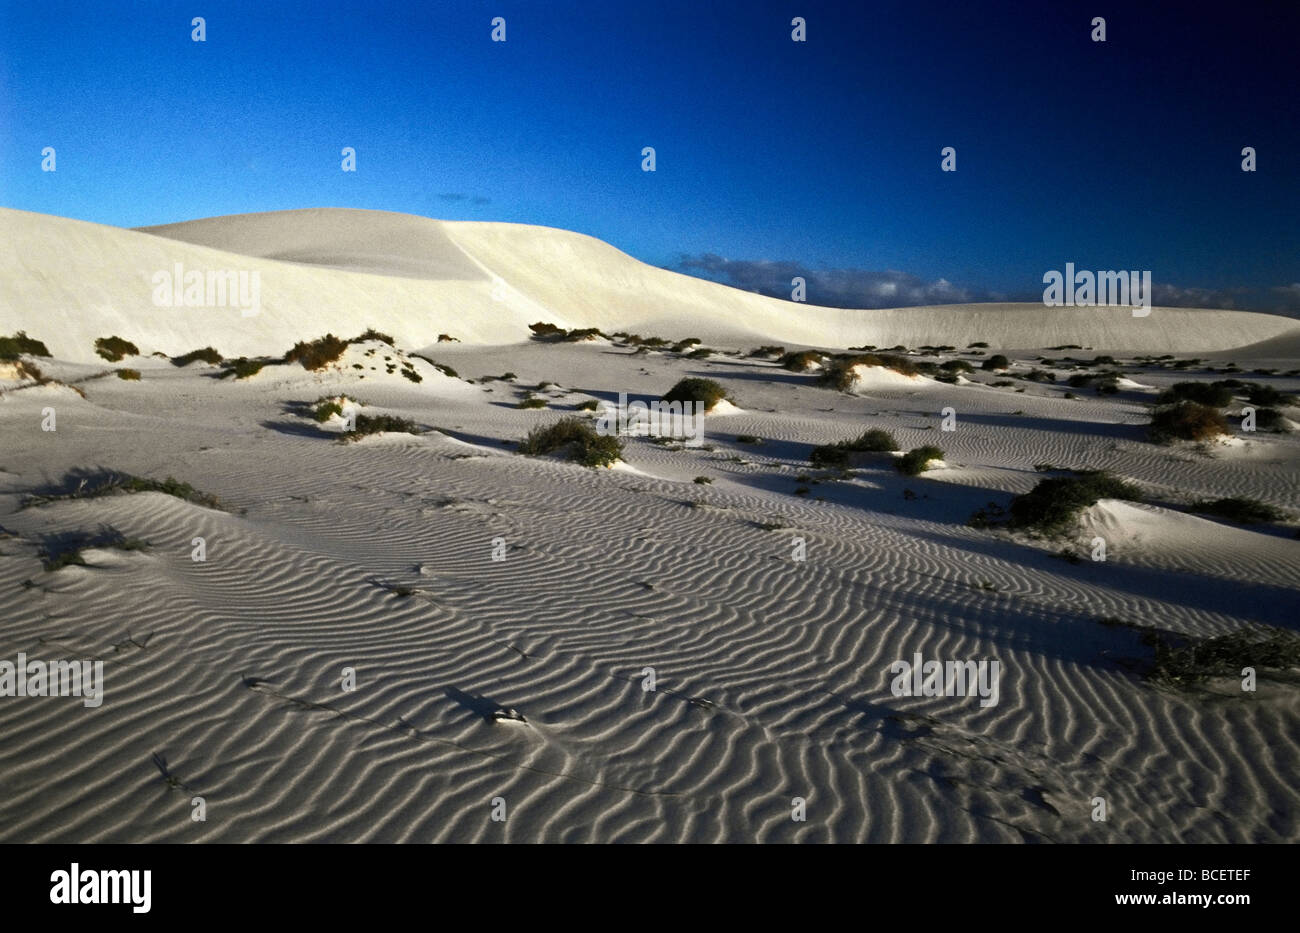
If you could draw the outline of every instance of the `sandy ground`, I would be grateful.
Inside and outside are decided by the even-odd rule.
[[[524,343],[518,321],[610,327],[609,317],[447,309],[403,317],[398,341],[456,369],[454,379],[415,359],[419,385],[384,370],[392,347],[360,343],[324,373],[273,364],[248,380],[219,380],[205,363],[178,368],[147,353],[177,353],[210,343],[225,353],[285,351],[295,340],[393,326],[383,303],[409,287],[412,303],[447,285],[407,255],[408,229],[323,250],[318,240],[248,233],[244,248],[278,276],[303,276],[321,307],[145,326],[99,251],[147,243],[161,261],[189,261],[210,247],[4,210],[2,224],[69,228],[48,250],[21,250],[27,274],[0,285],[0,334],[24,328],[55,353],[40,369],[69,386],[0,379],[0,588],[0,655],[104,660],[105,702],[90,710],[74,698],[0,698],[0,841],[963,841],[1292,842],[1300,840],[1300,692],[1268,677],[1251,697],[1177,693],[1152,687],[1134,669],[1149,653],[1120,621],[1215,635],[1253,621],[1295,629],[1300,553],[1295,524],[1242,527],[1189,513],[1190,500],[1238,494],[1300,513],[1300,436],[1255,434],[1206,450],[1151,445],[1142,436],[1155,390],[1206,373],[1123,365],[1134,386],[1107,397],[977,373],[964,385],[865,378],[848,394],[733,351],[787,338],[710,343],[722,353],[704,361],[610,345]],[[595,469],[512,453],[509,443],[591,399],[655,398],[684,375],[720,380],[739,410],[707,417],[703,449],[628,439],[622,469]],[[1039,464],[1110,470],[1143,486],[1144,504],[1104,500],[1086,514],[1076,539],[1107,538],[1108,560],[1069,563],[1050,545],[965,526],[972,510],[1033,488]],[[1226,353],[1244,369],[1297,367],[1291,321],[1259,315],[1181,311],[1182,344]],[[919,652],[926,658],[1000,660],[1000,702],[985,709],[972,697],[895,697],[889,665]],[[918,478],[899,475],[888,455],[866,455],[848,480],[823,479],[807,465],[809,449],[876,427],[889,429],[903,446],[940,445],[945,465]],[[220,498],[224,511],[149,492],[21,507],[26,497],[78,470],[101,468],[182,480]],[[431,430],[341,443],[303,407],[340,392]],[[40,550],[59,536],[108,530],[148,543],[144,550],[90,549],[84,565],[44,571]],[[506,244],[521,229],[541,250],[556,231],[445,223],[439,236],[501,251],[490,269],[539,261]],[[940,342],[1018,347],[998,311],[949,313],[961,335]],[[140,343],[140,382],[119,380],[88,344],[112,332]],[[1161,312],[1082,333],[1052,322],[1049,342],[1103,346],[1108,330],[1170,318]],[[704,323],[637,325],[635,307],[621,325],[670,338],[705,335]],[[500,705],[519,709],[528,724],[493,724],[484,716]],[[911,312],[910,346],[930,342],[926,312]],[[874,339],[829,340],[830,330],[807,334],[800,344],[841,347]],[[388,284],[344,312],[362,278]],[[81,250],[88,270],[79,279],[55,267]],[[1131,352],[1152,352],[1159,333],[1136,330]],[[1037,364],[1037,351],[1011,351],[1014,374]],[[1295,392],[1297,377],[1241,375]],[[516,407],[528,389],[549,401],[542,411]],[[601,250],[586,238],[560,234],[563,248]],[[728,300],[759,311],[765,299],[732,293]],[[1096,796],[1107,799],[1108,821],[1090,819]],[[806,799],[807,821],[791,820],[793,797]],[[206,539],[206,561],[191,560],[194,537]],[[432,343],[440,330],[463,336],[464,344]],[[196,796],[206,801],[207,821],[190,819]],[[956,430],[941,431],[943,408],[956,411]],[[528,299],[552,307],[533,281]],[[39,429],[50,407],[58,430]]]

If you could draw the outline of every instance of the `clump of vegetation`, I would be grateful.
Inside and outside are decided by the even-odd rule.
[[[1154,682],[1176,688],[1193,688],[1203,684],[1211,677],[1241,677],[1243,668],[1284,670],[1300,666],[1300,637],[1288,631],[1266,626],[1251,626],[1229,634],[1205,638],[1183,635],[1161,630],[1144,630],[1141,636],[1142,643],[1154,649],[1154,661],[1147,677]]]
[[[386,344],[390,346],[395,346],[395,341],[393,337],[385,333],[380,332],[373,328],[367,328],[367,330],[346,342],[349,344],[353,344],[371,341],[378,341]]]
[[[599,402],[595,399],[588,399],[576,406],[576,410],[581,411],[597,411],[599,408]]]
[[[974,372],[974,367],[969,361],[959,360],[950,360],[940,364],[939,369],[952,374]]]
[[[284,355],[285,363],[299,362],[307,371],[317,371],[338,360],[346,349],[349,343],[331,334],[326,335],[313,341],[300,341]]]
[[[457,371],[448,365],[440,364],[428,357],[420,354],[411,354],[412,357],[423,360],[431,365],[441,373],[451,378],[459,378]]]
[[[44,571],[53,572],[68,566],[87,566],[82,551],[94,548],[136,551],[148,549],[148,543],[140,539],[126,537],[119,531],[105,526],[95,533],[76,533],[71,535],[51,536],[47,538],[41,551]]]
[[[437,338],[437,342],[460,342],[460,340],[448,334],[440,333]]]
[[[334,415],[342,417],[343,413],[342,403],[346,401],[358,405],[362,404],[355,399],[347,395],[329,397],[322,397],[315,403],[312,416],[316,422],[325,423]]]
[[[883,367],[906,376],[915,376],[919,372],[917,366],[905,357],[895,355],[870,353],[862,354],[836,355],[819,377],[820,384],[830,386],[842,391],[847,391],[852,387],[854,376],[854,366]]]
[[[704,485],[707,484],[712,484],[713,480],[709,477],[705,476],[696,476],[693,481],[696,484]]]
[[[584,466],[595,467],[611,465],[621,457],[624,443],[617,436],[600,434],[588,420],[572,415],[550,425],[535,427],[517,447],[519,453],[535,456],[562,453]]]
[[[671,348],[673,352],[682,353],[694,346],[700,345],[701,339],[692,337],[680,340],[673,344]]]
[[[95,498],[122,493],[159,492],[205,507],[219,509],[223,507],[216,497],[196,490],[190,484],[179,481],[169,476],[163,481],[110,470],[74,471],[66,475],[58,486],[46,492],[29,496],[23,503],[23,508],[39,506],[58,501]]]
[[[982,341],[979,341],[968,344],[967,349],[986,349],[989,347],[989,343]]]
[[[1045,382],[1056,382],[1056,376],[1049,371],[1036,368],[1018,377],[1024,380],[1038,383]]]
[[[31,338],[23,331],[19,331],[13,336],[0,336],[0,360],[9,361],[17,360],[21,354],[40,357],[50,357],[51,355],[47,347],[42,341]]]
[[[813,448],[809,457],[810,465],[821,468],[843,468],[847,466],[850,452],[890,452],[900,449],[892,434],[882,429],[871,429],[856,438],[837,442],[830,445],[823,445]]]
[[[775,345],[766,345],[756,348],[747,355],[752,358],[757,357],[781,357],[785,355],[786,351],[785,346]]]
[[[714,351],[708,348],[698,348],[691,351],[686,357],[690,359],[704,359],[710,357]]]
[[[528,326],[535,339],[544,340],[558,340],[567,335],[567,331],[551,323],[538,321]]]
[[[915,476],[925,471],[929,462],[933,460],[942,460],[944,456],[944,451],[936,446],[928,445],[912,449],[895,461],[896,468],[905,475]]]
[[[1287,432],[1287,426],[1282,414],[1277,409],[1269,408],[1258,408],[1255,414],[1255,423],[1258,430],[1277,432]]]
[[[1229,434],[1229,427],[1223,415],[1217,408],[1191,401],[1184,401],[1176,404],[1160,407],[1155,410],[1147,433],[1150,440],[1156,443],[1167,444],[1180,440],[1203,441]]]
[[[138,381],[142,378],[139,370],[128,368],[120,368],[115,371],[118,378],[127,381]]]
[[[1271,406],[1294,405],[1296,400],[1271,386],[1256,384],[1251,384],[1246,395],[1247,399],[1251,405],[1260,406]]]
[[[1156,398],[1156,405],[1170,405],[1185,401],[1215,408],[1221,408],[1230,404],[1233,398],[1232,388],[1223,382],[1208,383],[1200,382],[1179,382],[1169,387]]]
[[[823,361],[823,354],[812,350],[796,352],[784,352],[779,359],[779,365],[784,369],[795,372],[809,372]]]
[[[363,436],[386,432],[416,434],[420,433],[418,426],[412,420],[385,414],[375,415],[357,414],[353,422],[352,430],[345,432],[343,436],[344,440],[356,440]]]
[[[1043,479],[1028,493],[1015,497],[1009,504],[1007,526],[1014,530],[1024,530],[1053,535],[1063,532],[1074,526],[1081,512],[1103,498],[1111,498],[1138,501],[1143,496],[1139,488],[1104,471],[1084,471],[1071,476]]]
[[[662,397],[665,402],[701,402],[706,412],[726,398],[725,389],[715,380],[691,377],[680,380]]]
[[[522,409],[539,409],[548,407],[545,399],[529,394],[518,403],[518,407]]]
[[[115,336],[96,339],[94,346],[97,354],[109,362],[117,362],[129,355],[139,355],[139,349],[134,343]]]
[[[762,444],[762,439],[756,436],[747,434],[740,434],[735,437],[737,443],[752,445]]]
[[[1287,514],[1281,510],[1255,499],[1230,497],[1211,500],[1202,500],[1192,505],[1192,510],[1199,513],[1211,515],[1244,524],[1281,521],[1287,519]]]
[[[424,380],[422,376],[412,368],[408,366],[404,366],[401,370],[401,375],[413,383],[420,383]]]
[[[201,361],[213,365],[223,363],[223,356],[214,348],[210,346],[195,350],[183,355],[171,358],[172,365],[183,367],[195,361]]]
[[[241,357],[235,360],[227,360],[222,363],[223,371],[218,377],[222,379],[233,376],[237,379],[246,379],[258,373],[265,364],[265,360]]]

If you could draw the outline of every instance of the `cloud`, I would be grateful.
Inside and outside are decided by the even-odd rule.
[[[730,260],[712,253],[696,255],[682,255],[673,270],[720,282],[740,289],[789,300],[792,292],[792,278],[802,277],[806,284],[806,299],[809,303],[829,307],[852,308],[882,308],[921,305],[962,303],[981,300],[1001,300],[1001,295],[959,287],[943,277],[930,282],[911,274],[895,270],[837,269],[813,269],[794,261],[756,260]]]
[[[1241,288],[1221,289],[1217,290],[1197,287],[1182,287],[1167,283],[1154,282],[1152,286],[1153,296],[1152,304],[1156,306],[1173,307],[1235,309],[1245,304],[1250,304],[1249,289]]]

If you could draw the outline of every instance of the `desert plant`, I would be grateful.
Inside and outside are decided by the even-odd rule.
[[[235,360],[227,360],[222,362],[223,370],[218,377],[222,379],[233,376],[237,379],[246,379],[258,373],[265,364],[265,360],[241,357]]]
[[[714,380],[693,377],[683,379],[678,382],[666,393],[662,397],[665,402],[680,402],[684,403],[693,401],[702,403],[705,411],[711,409],[719,402],[726,398],[726,393],[722,386]]]
[[[1080,513],[1103,498],[1140,500],[1142,495],[1139,488],[1104,471],[1086,471],[1070,476],[1041,479],[1030,492],[1013,498],[1008,508],[1009,516],[1007,524],[1012,529],[1034,531],[1050,535],[1068,530],[1077,520]]]
[[[853,355],[836,355],[819,376],[819,384],[830,386],[844,392],[852,387],[854,376],[854,368],[858,366],[883,367],[903,375],[912,376],[917,375],[919,371],[916,365],[904,357],[895,355],[870,353]]]
[[[373,328],[367,328],[367,330],[346,342],[352,344],[370,341],[378,341],[386,344],[390,346],[395,346],[394,338],[386,333],[380,332]]]
[[[356,440],[363,436],[384,432],[418,434],[420,430],[412,420],[390,415],[375,415],[357,414],[353,422],[352,429],[344,434],[344,440]]]
[[[710,357],[714,351],[708,348],[696,348],[686,355],[688,359],[704,359]]]
[[[22,504],[23,508],[34,507],[57,501],[95,498],[122,493],[159,492],[199,505],[211,508],[223,508],[215,496],[196,491],[190,484],[179,481],[170,476],[161,481],[111,470],[76,470],[67,474],[58,486],[41,493],[28,496]]]
[[[939,365],[939,369],[951,373],[962,373],[973,372],[974,368],[970,362],[960,359],[947,361]]]
[[[600,434],[588,420],[575,416],[569,416],[549,425],[534,428],[518,446],[517,451],[525,455],[539,456],[557,452],[563,453],[585,466],[594,467],[610,465],[620,458],[624,443],[616,436]]]
[[[1271,386],[1256,384],[1250,384],[1246,397],[1249,403],[1256,406],[1287,406],[1295,404],[1296,400]]]
[[[24,331],[18,331],[13,337],[0,336],[0,360],[10,361],[17,360],[20,355],[26,355],[50,358],[50,353],[44,343],[28,336]]]
[[[928,463],[932,460],[942,460],[944,456],[943,450],[935,446],[928,445],[912,449],[895,461],[896,468],[905,475],[914,476],[918,475],[926,470]]]
[[[1148,676],[1154,682],[1177,688],[1194,688],[1214,676],[1239,677],[1244,667],[1284,670],[1300,666],[1300,638],[1288,631],[1266,626],[1252,626],[1232,633],[1205,638],[1194,637],[1161,630],[1142,631],[1141,642],[1154,649],[1154,661]]]
[[[824,354],[811,350],[796,352],[784,352],[779,359],[779,365],[784,369],[795,372],[807,372],[821,363]]]
[[[299,362],[307,371],[317,371],[339,359],[347,348],[349,343],[331,334],[326,335],[313,341],[299,341],[284,355],[285,363]]]
[[[546,408],[547,404],[546,400],[535,396],[529,395],[523,399],[518,403],[518,407],[522,409],[537,409]]]
[[[138,381],[142,378],[139,370],[128,368],[120,368],[115,371],[118,378],[127,381]]]
[[[1155,410],[1147,433],[1150,440],[1156,443],[1168,444],[1178,440],[1202,441],[1229,434],[1229,427],[1223,415],[1217,408],[1191,401],[1185,401],[1161,407]]]
[[[171,358],[173,365],[183,367],[195,361],[200,361],[214,365],[222,363],[223,357],[217,350],[209,346],[191,351],[183,355]]]
[[[709,477],[705,476],[696,476],[693,481],[696,484],[704,485],[707,484],[712,484],[713,480]]]
[[[109,362],[117,362],[129,355],[139,355],[139,348],[131,342],[115,336],[96,339],[94,346],[97,354]]]
[[[1286,512],[1254,499],[1231,497],[1211,500],[1202,500],[1192,505],[1192,510],[1199,513],[1211,515],[1244,524],[1283,521],[1287,516]]]
[[[1230,404],[1233,398],[1232,387],[1220,383],[1188,382],[1174,383],[1156,398],[1156,405],[1170,405],[1185,401],[1193,402],[1205,406],[1220,408]]]
[[[1009,368],[1010,362],[1006,356],[1001,354],[994,354],[981,362],[981,369],[990,371]]]

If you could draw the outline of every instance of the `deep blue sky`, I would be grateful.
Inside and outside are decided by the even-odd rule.
[[[448,218],[545,224],[592,234],[643,260],[758,289],[786,288],[791,272],[810,275],[809,302],[865,306],[1004,296],[1036,299],[1049,268],[1151,269],[1166,302],[1299,309],[1300,261],[1300,132],[1297,97],[1300,5],[1232,3],[1217,9],[1192,4],[908,2],[661,2],[540,0],[411,4],[197,0],[99,4],[0,0],[0,205],[124,226],[155,224],[221,214],[316,206],[374,208]],[[808,20],[808,42],[792,43],[790,21],[796,14]],[[342,146],[358,150],[357,173],[339,171]],[[507,43],[489,42],[491,18],[507,19]],[[939,171],[942,147],[956,147],[958,172]],[[657,148],[657,173],[640,171],[642,146]],[[1107,17],[1107,42],[1090,41],[1090,20]],[[57,149],[57,173],[39,171],[44,146]],[[1242,173],[1240,150],[1257,149],[1259,171]],[[207,19],[207,42],[190,41],[190,19]],[[899,286],[892,302],[873,291],[884,281]]]

